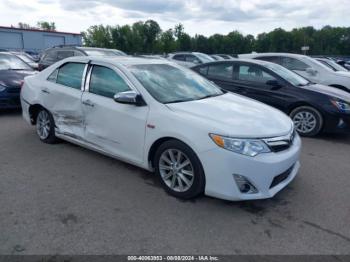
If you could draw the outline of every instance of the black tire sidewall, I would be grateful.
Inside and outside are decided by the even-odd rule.
[[[205,182],[205,177],[204,173],[203,168],[199,159],[193,150],[189,146],[182,142],[178,140],[172,139],[174,140],[169,140],[165,142],[157,149],[154,160],[155,173],[156,173],[163,187],[169,194],[178,198],[185,199],[189,199],[194,198],[204,192]],[[183,192],[177,192],[168,187],[163,180],[160,173],[159,168],[159,163],[160,157],[164,151],[169,149],[177,149],[181,151],[188,157],[191,162],[192,166],[194,170],[194,180],[192,185],[187,191]]]
[[[53,144],[57,142],[57,139],[55,135],[55,124],[54,119],[52,115],[49,111],[45,109],[42,109],[38,112],[36,122],[37,124],[38,120],[38,119],[40,112],[44,111],[48,114],[50,122],[50,126],[49,135],[46,139],[43,139],[38,136],[41,141],[48,144]]]
[[[316,120],[316,125],[314,129],[310,132],[306,133],[298,133],[302,136],[309,137],[317,136],[321,131],[323,126],[323,118],[321,113],[316,109],[310,106],[302,106],[295,108],[290,114],[291,119],[293,120],[294,116],[299,113],[302,112],[307,112],[312,113]]]

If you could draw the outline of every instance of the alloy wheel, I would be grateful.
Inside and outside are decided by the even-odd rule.
[[[37,123],[36,125],[37,129],[37,133],[40,138],[40,139],[44,140],[48,138],[50,134],[50,130],[51,126],[50,119],[48,112],[44,110],[43,110],[39,112],[37,119]]]
[[[313,131],[316,128],[317,124],[317,120],[315,115],[310,112],[306,111],[300,111],[293,117],[293,121],[297,131],[300,133],[309,133]]]
[[[159,161],[159,169],[161,177],[164,182],[168,187],[174,191],[179,192],[184,192],[188,190],[192,186],[194,179],[194,170],[191,162],[187,156],[181,151],[177,149],[166,149],[161,155]]]

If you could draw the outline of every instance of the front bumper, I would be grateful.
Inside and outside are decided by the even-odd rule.
[[[21,107],[20,100],[20,95],[19,93],[20,89],[12,89],[8,88],[0,93],[0,109],[12,109],[19,108]]]
[[[325,121],[323,131],[326,132],[332,132],[349,133],[350,131],[350,114],[343,114],[337,113],[339,114],[330,114],[325,117]]]
[[[264,199],[273,197],[277,193],[289,184],[297,174],[300,167],[299,161],[301,146],[300,136],[296,136],[292,145],[289,149],[276,153],[269,153],[261,154],[255,157],[250,157],[238,154],[218,147],[218,148],[199,154],[204,170],[206,178],[205,194],[211,196],[222,199],[234,201],[245,200]],[[234,179],[234,175],[238,175],[243,176],[249,180],[259,192],[253,194],[241,193]],[[283,174],[288,170],[288,176],[281,181],[278,181],[278,176]],[[276,185],[276,179],[278,182]]]

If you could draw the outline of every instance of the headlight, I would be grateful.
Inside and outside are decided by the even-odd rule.
[[[1,85],[0,86],[0,92],[4,91],[6,88],[5,86]]]
[[[344,112],[350,112],[350,104],[343,101],[338,100],[334,99],[335,100],[331,100],[332,103],[339,111]]]
[[[218,146],[233,152],[253,157],[261,153],[267,153],[272,151],[269,148],[263,141],[255,139],[247,139],[231,138],[213,134],[210,134],[211,139],[215,142]]]

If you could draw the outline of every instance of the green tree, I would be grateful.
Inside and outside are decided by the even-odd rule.
[[[55,22],[39,21],[37,23],[37,27],[43,30],[55,31],[56,29],[56,27]]]

